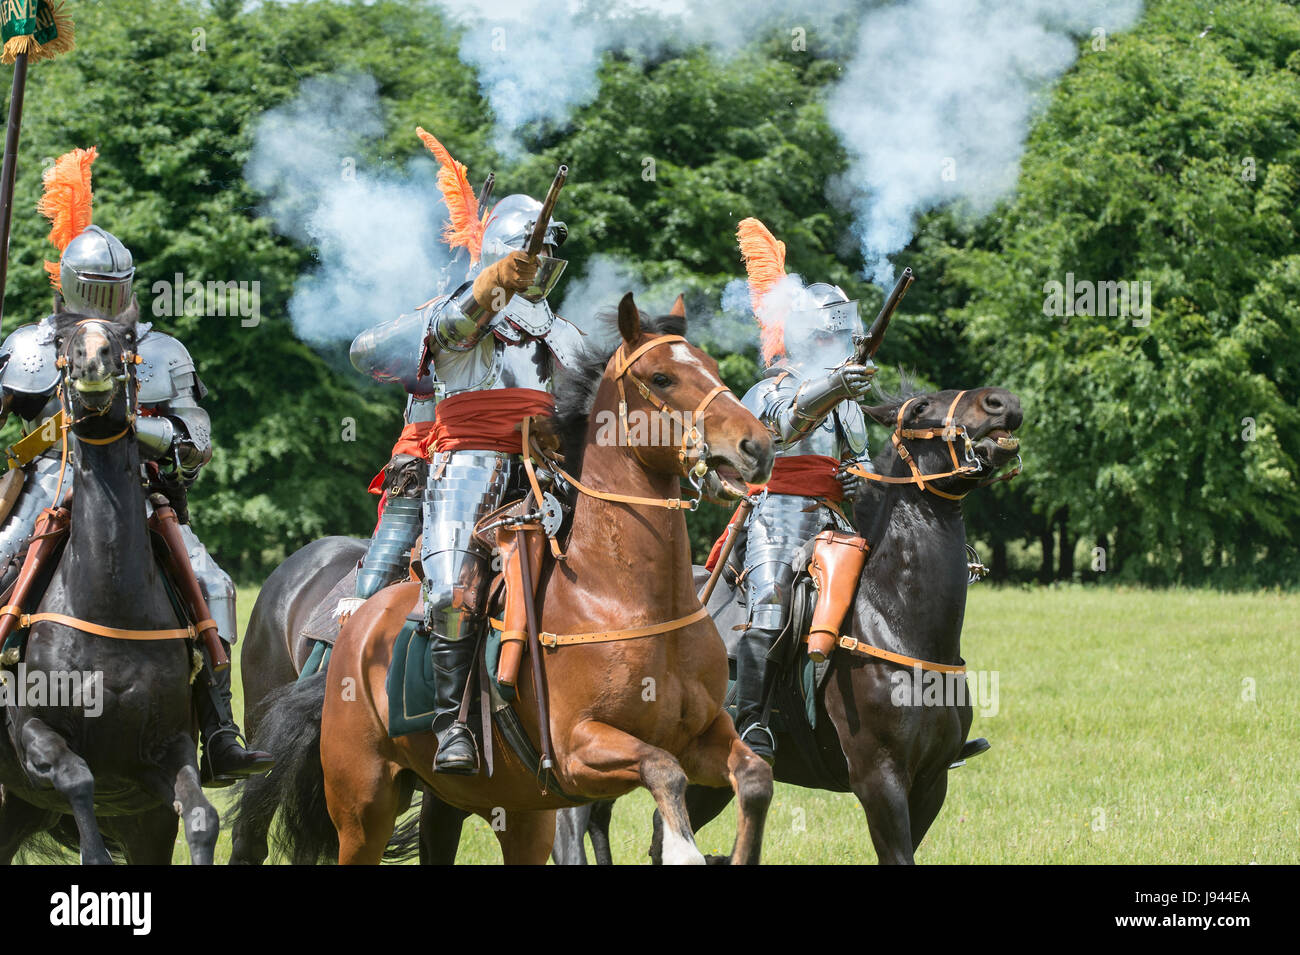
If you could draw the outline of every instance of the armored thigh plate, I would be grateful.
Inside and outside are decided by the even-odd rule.
[[[783,494],[765,494],[756,506],[748,522],[748,536],[745,560],[745,578],[749,603],[750,627],[779,632],[785,625],[794,573],[790,560],[799,547],[821,530],[836,524],[827,507],[818,506],[815,499]]]
[[[437,452],[431,461],[430,479],[424,497],[423,536],[421,556],[425,578],[423,589],[426,624],[445,638],[455,640],[467,635],[466,620],[483,615],[491,571],[489,554],[474,538],[474,527],[483,517],[504,502],[516,464],[514,457],[503,453],[480,451]]]
[[[13,508],[0,531],[0,572],[26,546],[41,511],[53,504],[58,484],[60,465],[59,455],[47,452],[26,466],[26,480]],[[74,469],[69,467],[65,473],[65,488],[70,488]]]
[[[180,529],[189,559],[221,639],[232,646],[237,640],[236,607],[236,591],[232,580],[218,565],[188,524],[181,524]]]

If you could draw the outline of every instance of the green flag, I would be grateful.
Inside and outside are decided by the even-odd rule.
[[[3,40],[3,55],[0,62],[13,63],[18,54],[27,53],[29,62],[33,63],[52,58],[73,48],[73,25],[71,19],[64,13],[62,0],[56,4],[50,0],[0,0],[0,36]]]

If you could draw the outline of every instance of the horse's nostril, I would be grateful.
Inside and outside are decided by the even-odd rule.
[[[757,460],[763,451],[760,442],[750,438],[745,438],[740,441],[739,446],[742,452],[753,460]]]

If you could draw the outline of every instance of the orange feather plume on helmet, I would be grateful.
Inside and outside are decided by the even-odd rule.
[[[432,134],[417,125],[416,134],[441,165],[438,177],[438,186],[449,212],[449,221],[443,232],[443,239],[451,248],[464,247],[469,251],[472,263],[478,261],[481,252],[486,215],[480,218],[477,199],[467,176],[467,167],[455,160],[447,150]]]
[[[91,224],[93,200],[91,184],[91,166],[97,157],[97,148],[86,149],[76,148],[61,156],[43,174],[44,192],[37,205],[38,212],[51,221],[51,230],[48,237],[62,255],[67,246]],[[59,263],[46,261],[44,265],[54,287],[60,288]]]
[[[783,316],[771,315],[772,310],[763,308],[763,299],[786,275],[784,266],[786,247],[784,243],[776,239],[760,220],[750,217],[739,222],[737,234],[740,250],[746,266],[752,309],[759,325],[762,356],[767,364],[785,353]]]

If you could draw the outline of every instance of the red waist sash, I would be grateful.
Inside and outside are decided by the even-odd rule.
[[[776,458],[771,477],[766,485],[747,485],[749,492],[754,494],[764,489],[773,494],[785,494],[823,499],[835,502],[843,501],[843,488],[834,475],[841,462],[833,457],[818,455],[795,455]],[[709,570],[714,569],[731,526],[729,522],[728,529],[715,541],[705,566]],[[733,513],[732,522],[736,519]]]
[[[521,448],[520,423],[525,417],[553,415],[555,408],[554,396],[544,391],[521,388],[506,388],[461,393],[439,401],[433,428],[425,443],[426,448],[440,452],[470,450],[519,453]]]

